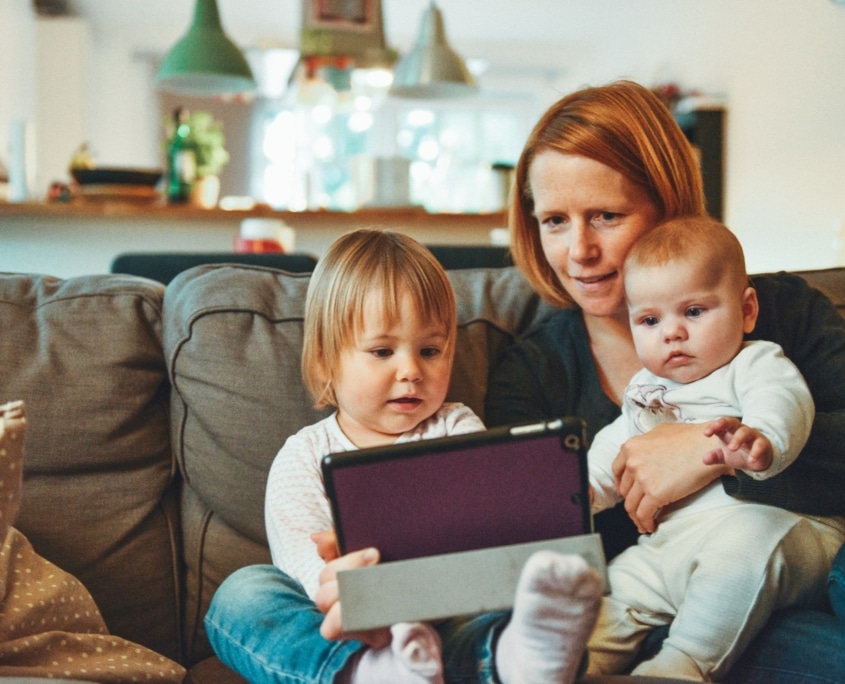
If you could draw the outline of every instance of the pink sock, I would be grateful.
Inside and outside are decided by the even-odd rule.
[[[400,623],[391,627],[392,639],[390,644],[382,648],[365,650],[355,664],[348,680],[349,684],[443,684],[440,635],[430,626],[424,623]]]
[[[587,641],[594,626],[601,600],[601,590],[599,577],[580,555],[565,555],[550,551],[541,551],[532,555],[525,564],[520,575],[511,619],[499,639],[496,654],[496,666],[503,684],[570,684],[577,676]]]

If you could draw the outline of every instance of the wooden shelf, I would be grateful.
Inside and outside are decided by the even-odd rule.
[[[277,211],[265,206],[261,206],[248,210],[203,209],[187,205],[181,206],[127,202],[76,201],[68,203],[16,203],[0,202],[0,217],[9,216],[51,219],[122,220],[142,220],[147,222],[157,218],[170,222],[183,220],[187,222],[238,222],[245,218],[258,217],[277,218],[294,227],[306,228],[310,225],[324,225],[328,220],[351,226],[356,225],[388,226],[392,225],[410,228],[421,225],[432,225],[459,220],[464,225],[476,227],[496,227],[506,225],[506,212],[479,214],[430,214],[420,207],[406,207],[365,208],[352,212],[340,212],[323,210],[299,212]]]
[[[0,203],[0,240],[4,241],[0,255],[0,271],[20,271],[49,274],[61,277],[108,272],[114,259],[123,253],[175,251],[230,252],[244,219],[255,217],[279,219],[295,230],[295,251],[320,257],[337,237],[356,228],[392,229],[409,234],[428,245],[490,245],[492,230],[506,227],[507,219],[505,212],[485,214],[431,214],[418,207],[388,208],[368,208],[353,212],[314,211],[298,212],[275,211],[265,206],[245,211],[207,210],[191,206],[102,201],[79,201],[67,203]]]

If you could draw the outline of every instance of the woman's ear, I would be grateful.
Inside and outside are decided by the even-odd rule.
[[[743,330],[744,333],[751,333],[754,329],[759,313],[759,304],[755,288],[749,286],[743,292],[742,296]]]

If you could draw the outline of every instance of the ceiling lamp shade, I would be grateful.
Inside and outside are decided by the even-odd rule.
[[[196,0],[192,24],[187,32],[167,54],[162,62],[155,78],[157,89],[181,94],[205,97],[252,92],[257,87],[250,67],[241,51],[228,37],[223,30],[216,0]]]
[[[302,25],[300,33],[300,52],[304,58],[351,58],[356,68],[392,68],[397,58],[396,51],[386,45],[383,23],[382,0],[368,0],[361,2],[327,2],[323,0],[302,0]]]
[[[417,98],[441,98],[465,96],[477,92],[476,82],[461,57],[453,51],[447,42],[442,14],[433,1],[424,13],[417,42],[411,50],[399,60],[394,70],[394,79],[389,94],[400,97]]]

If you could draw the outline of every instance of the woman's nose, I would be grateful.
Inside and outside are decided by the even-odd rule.
[[[575,224],[570,230],[569,255],[572,260],[579,263],[587,262],[596,258],[598,253],[597,246],[593,238],[592,232],[587,226]]]

